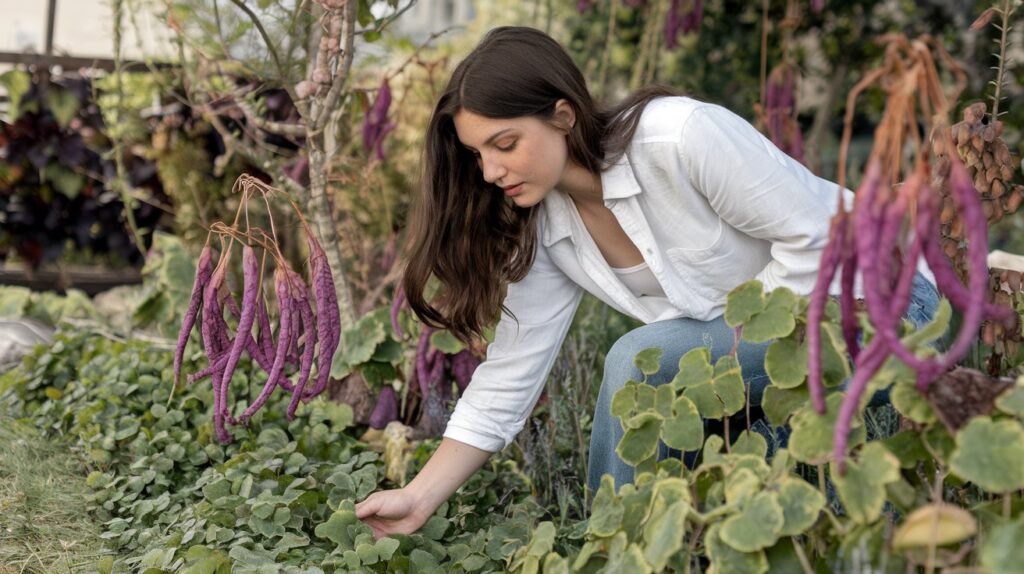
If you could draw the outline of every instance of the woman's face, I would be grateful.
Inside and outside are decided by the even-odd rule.
[[[564,177],[569,164],[566,132],[543,120],[533,117],[524,117],[509,119],[497,119],[485,117],[463,109],[453,117],[459,141],[475,155],[484,180],[503,189],[518,207],[528,207],[538,204],[550,191],[558,186]],[[560,120],[571,125],[572,117],[566,118],[556,105],[555,122]]]

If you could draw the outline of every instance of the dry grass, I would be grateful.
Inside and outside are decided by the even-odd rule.
[[[0,414],[0,574],[85,572],[103,554],[98,525],[91,521],[87,508],[88,489],[85,483],[85,473],[83,463],[67,446],[44,439],[36,429]]]

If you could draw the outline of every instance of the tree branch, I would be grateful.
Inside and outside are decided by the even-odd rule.
[[[345,5],[344,22],[345,43],[343,57],[336,70],[334,80],[328,93],[323,99],[322,104],[311,125],[313,132],[320,132],[325,126],[341,93],[344,88],[352,66],[354,51],[355,26],[357,17],[357,0],[348,0]]]
[[[307,125],[300,123],[290,123],[278,122],[266,120],[259,116],[245,103],[241,99],[237,99],[234,103],[243,113],[247,119],[256,127],[269,133],[286,137],[295,138],[301,138],[306,136],[307,132]]]
[[[268,49],[274,62],[280,77],[284,82],[287,78],[287,74],[280,60],[276,50],[266,30],[257,16],[242,0],[231,0],[231,2],[244,12],[249,18],[257,29]]]

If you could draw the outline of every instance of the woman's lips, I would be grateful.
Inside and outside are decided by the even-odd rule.
[[[522,192],[523,184],[521,183],[516,185],[505,188],[503,188],[506,195],[510,197],[514,197]]]

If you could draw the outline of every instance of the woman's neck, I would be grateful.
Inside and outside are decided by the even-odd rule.
[[[572,198],[579,208],[603,207],[603,189],[600,174],[593,173],[578,165],[570,164],[566,169],[564,176],[559,184],[558,189]]]

